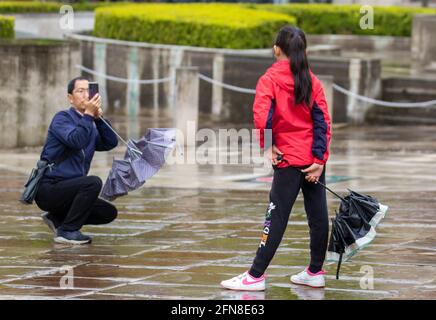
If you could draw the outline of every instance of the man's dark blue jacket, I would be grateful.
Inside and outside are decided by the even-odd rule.
[[[93,118],[92,116],[79,114],[72,106],[70,109],[58,112],[54,117],[49,127],[46,142],[42,151],[40,158],[51,163],[59,159],[64,152],[68,151],[68,157],[58,165],[55,165],[51,170],[47,170],[43,178],[44,181],[51,180],[59,181],[61,180],[85,176],[88,174],[93,156],[95,151],[107,151],[116,147],[118,143],[117,137],[102,120]]]

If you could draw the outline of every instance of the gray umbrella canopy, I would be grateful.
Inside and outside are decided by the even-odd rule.
[[[156,173],[164,164],[169,154],[176,145],[176,130],[172,128],[153,128],[147,130],[146,134],[139,140],[129,139],[127,149],[123,160],[114,159],[112,167],[101,193],[102,198],[112,201],[118,197],[128,194],[129,191],[135,190],[141,186]]]

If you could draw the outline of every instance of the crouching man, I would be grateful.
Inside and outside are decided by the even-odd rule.
[[[111,222],[117,217],[117,209],[110,203],[98,197],[102,187],[102,180],[96,176],[87,176],[93,156],[95,151],[107,151],[116,147],[118,143],[117,137],[111,130],[100,118],[102,116],[101,99],[98,94],[89,100],[89,83],[87,79],[79,77],[68,82],[68,99],[71,105],[69,109],[56,113],[49,127],[46,141],[43,149],[40,158],[54,164],[51,169],[46,170],[35,198],[35,202],[41,210],[46,211],[42,216],[43,220],[55,234],[54,242],[70,244],[83,244],[92,242],[90,237],[79,232],[83,225],[92,224],[106,224]]]

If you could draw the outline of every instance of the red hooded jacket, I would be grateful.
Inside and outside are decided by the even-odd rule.
[[[312,104],[310,108],[303,103],[296,105],[294,101],[294,80],[290,68],[289,60],[280,60],[273,64],[259,80],[256,87],[256,94],[253,108],[255,128],[260,130],[260,146],[264,149],[264,129],[272,129],[272,142],[284,153],[283,160],[277,167],[295,166],[297,167],[309,165],[313,163],[325,164],[328,158],[331,133],[331,122],[323,88],[318,78],[311,71],[312,85]]]

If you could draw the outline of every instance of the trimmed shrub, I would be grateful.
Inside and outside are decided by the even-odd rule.
[[[206,47],[239,49],[254,48],[265,48],[271,46],[275,35],[279,28],[286,24],[295,24],[295,19],[288,15],[248,8],[235,4],[214,4],[147,4],[127,5],[119,7],[97,8],[96,13],[94,35],[98,37],[155,43]]]
[[[297,25],[308,34],[343,34],[366,35],[399,36],[411,36],[413,16],[416,14],[436,14],[436,10],[430,8],[390,7],[374,6],[374,29],[360,29],[360,20],[363,15],[360,12],[361,5],[341,5],[319,4],[288,4],[286,5],[256,5],[257,8],[274,12],[289,14],[297,19]]]
[[[11,2],[5,1],[7,2],[0,2],[0,13],[39,13],[58,12],[62,4],[57,3],[53,2],[35,2],[37,1],[31,2],[27,1]]]
[[[120,2],[94,2],[90,3],[88,2],[69,4],[71,3],[51,2],[27,1],[0,1],[0,13],[53,13],[58,12],[62,5],[71,5],[75,11],[94,11],[95,8],[102,7],[118,6],[131,3],[127,2],[126,3]]]
[[[14,19],[15,18],[11,17],[0,16],[0,39],[12,39],[15,37],[14,26]]]

